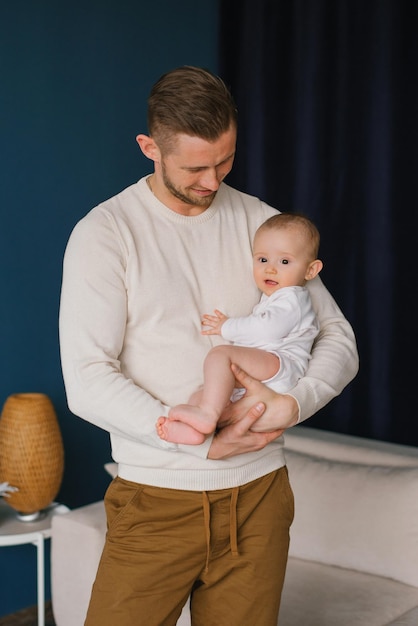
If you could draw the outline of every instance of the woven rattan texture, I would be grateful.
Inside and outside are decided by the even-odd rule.
[[[4,405],[0,421],[0,482],[8,482],[12,487],[17,487],[19,491],[10,495],[7,502],[13,508],[22,513],[31,513],[46,507],[53,501],[59,490],[62,479],[64,464],[64,455],[62,438],[54,406],[47,395],[39,393],[24,393],[9,396]]]

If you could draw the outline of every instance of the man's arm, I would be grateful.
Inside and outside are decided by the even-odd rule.
[[[355,376],[358,370],[358,354],[354,334],[351,326],[318,276],[307,284],[318,319],[320,330],[312,351],[312,356],[305,376],[299,380],[297,385],[285,394],[277,394],[249,376],[237,368],[233,369],[238,381],[247,389],[246,395],[239,401],[228,406],[224,412],[221,421],[222,426],[232,425],[245,417],[256,402],[263,402],[266,408],[257,426],[265,430],[285,429],[303,421],[318,411],[341,392]]]
[[[91,213],[76,226],[67,245],[64,260],[60,313],[60,343],[62,367],[69,408],[75,414],[110,433],[117,434],[132,440],[145,439],[152,445],[163,447],[168,445],[157,437],[154,424],[158,416],[167,413],[166,407],[124,375],[119,359],[125,337],[127,306],[123,249],[110,221],[102,213],[92,218]],[[151,417],[141,420],[143,415]]]
[[[359,361],[355,337],[351,326],[318,276],[307,284],[320,327],[320,331],[313,346],[312,355],[306,374],[293,389],[287,392],[298,402],[300,409],[299,422],[304,421],[325,406],[330,400],[339,395],[357,374],[359,365]]]

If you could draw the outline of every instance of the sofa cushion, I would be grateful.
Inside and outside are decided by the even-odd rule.
[[[117,476],[118,470],[118,464],[114,462],[109,462],[104,465],[104,467],[105,469],[112,478],[114,478]]]
[[[418,447],[410,446],[349,435],[299,425],[287,430],[285,434],[285,448],[327,459],[342,461],[352,463],[362,463],[367,465],[392,466],[418,466]]]
[[[397,624],[405,626],[416,626],[416,608],[418,604],[418,589],[390,579],[304,560],[289,558],[280,611],[279,626],[347,626],[359,625],[377,626]],[[402,617],[402,621],[397,620]]]
[[[290,479],[295,497],[295,519],[291,528],[290,556],[347,568],[391,578],[410,585],[418,586],[418,467],[387,467],[340,462],[299,453],[292,450],[285,450]]]

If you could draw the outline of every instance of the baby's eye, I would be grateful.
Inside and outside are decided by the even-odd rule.
[[[281,263],[283,264],[287,264],[289,263],[288,259],[282,259]]]
[[[267,258],[263,257],[260,257],[259,260],[260,263],[265,263],[267,262]]]

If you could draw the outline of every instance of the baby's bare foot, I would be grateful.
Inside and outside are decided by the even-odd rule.
[[[165,425],[167,418],[163,417],[161,417],[157,420],[156,425],[157,433],[160,438],[164,440],[168,439],[167,438],[167,434],[166,430]]]
[[[156,423],[157,433],[161,439],[174,443],[194,445],[198,445],[204,442],[207,437],[203,434],[187,424],[178,421],[170,420],[164,417],[160,417]]]
[[[208,410],[198,406],[186,404],[181,404],[171,408],[168,414],[168,422],[177,421],[188,425],[199,432],[206,435],[211,434],[216,429],[217,417],[214,410]]]

